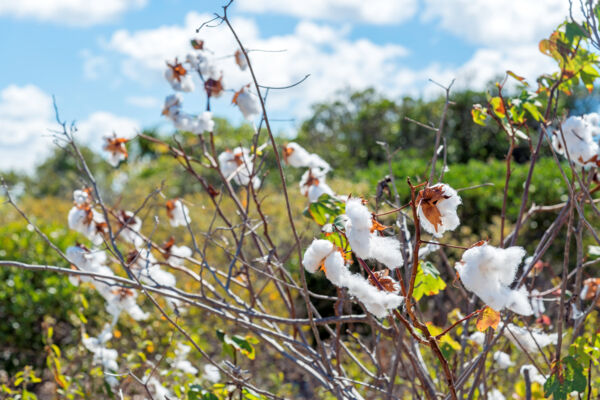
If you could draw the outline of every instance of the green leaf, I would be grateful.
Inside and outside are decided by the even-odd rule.
[[[438,293],[446,288],[446,284],[440,276],[440,273],[432,263],[427,261],[419,261],[418,269],[415,281],[415,285],[413,293],[413,297],[418,301],[425,295],[430,296]]]
[[[582,366],[574,356],[567,356],[562,360],[555,373],[552,374],[544,384],[544,392],[546,397],[553,396],[554,400],[566,400],[568,395],[573,391],[584,392],[587,384],[587,380]]]
[[[539,122],[544,120],[542,113],[539,110],[537,106],[530,102],[527,102],[523,103],[523,108],[528,111],[528,112],[535,120]]]
[[[473,122],[479,125],[484,126],[486,125],[487,113],[487,109],[482,107],[480,107],[482,106],[478,104],[474,105],[471,111]]]

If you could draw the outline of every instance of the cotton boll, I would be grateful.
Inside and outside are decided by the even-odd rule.
[[[237,105],[246,120],[252,120],[256,116],[262,114],[262,109],[257,95],[253,93],[245,86],[236,93],[232,101],[233,103]]]
[[[352,274],[345,265],[343,258],[339,252],[334,252],[327,256],[324,263],[326,276],[335,286],[348,288],[349,294],[355,297],[364,304],[368,311],[380,318],[386,317],[389,313],[389,311],[398,307],[402,304],[403,297],[385,291],[381,291],[370,283],[359,274]]]
[[[588,126],[588,128],[592,137],[595,136],[600,135],[600,114],[594,112],[587,114],[583,115],[583,117]]]
[[[161,114],[170,119],[174,120],[176,116],[181,110],[183,99],[179,92],[174,94],[170,95],[165,98],[164,106]]]
[[[82,337],[82,343],[86,349],[93,353],[93,364],[101,365],[104,370],[112,372],[116,372],[118,369],[118,362],[117,364],[118,352],[114,349],[110,349],[105,346],[105,343],[113,336],[110,332],[110,325],[106,324],[101,334],[97,337]]]
[[[372,235],[370,242],[370,259],[374,259],[392,269],[400,268],[403,264],[403,257],[400,248],[400,242],[397,240],[390,237],[381,237]]]
[[[562,123],[562,135],[560,128],[552,132],[552,144],[557,153],[561,154],[567,157],[567,152],[572,162],[582,166],[594,166],[599,164],[598,155],[600,151],[600,147],[593,139],[592,132],[597,133],[598,127],[589,124],[589,121],[595,122],[595,116],[585,117],[571,116]]]
[[[166,206],[167,214],[170,223],[172,227],[185,226],[192,221],[189,215],[189,211],[186,205],[179,199],[175,199],[167,201]]]
[[[321,181],[318,185],[313,185],[308,188],[307,195],[309,202],[313,203],[318,201],[320,197],[324,194],[326,194],[330,196],[335,197],[335,195],[333,191],[325,182]]]
[[[483,332],[475,331],[477,332],[473,332],[469,337],[470,338],[468,339],[473,341],[480,346],[484,346],[483,345],[485,341],[485,335]]]
[[[400,249],[400,242],[390,237],[381,237],[370,231],[373,225],[372,216],[367,207],[362,204],[362,200],[353,198],[346,201],[346,215],[348,219],[345,224],[346,236],[355,255],[363,259],[373,259],[382,263],[392,270],[403,265],[403,258]]]
[[[73,199],[76,206],[83,206],[87,204],[91,203],[91,198],[87,190],[75,190],[73,193]]]
[[[170,391],[166,388],[153,376],[150,379],[146,380],[146,385],[152,394],[154,399],[159,400],[168,400],[174,398]]]
[[[444,232],[456,229],[460,223],[457,213],[457,207],[463,202],[455,190],[448,185],[439,183],[433,186],[425,188],[418,193],[417,200],[417,211],[421,226],[429,233],[436,237],[441,237]]]
[[[370,211],[362,204],[362,200],[357,198],[352,198],[347,201],[346,206],[346,210],[345,212],[352,222],[353,229],[370,230],[372,226],[372,215]]]
[[[487,392],[488,393],[487,400],[503,400],[507,399],[505,397],[498,389],[495,388]]]
[[[144,240],[140,233],[142,222],[140,218],[136,216],[133,212],[127,211],[121,211],[119,217],[119,221],[121,229],[119,236],[121,238],[127,242],[133,244],[137,248],[141,247],[144,243]]]
[[[195,375],[198,373],[198,369],[193,366],[187,359],[187,357],[191,349],[189,346],[179,343],[175,352],[175,358],[171,364],[171,367],[182,371],[189,374]]]
[[[99,293],[103,296],[106,301],[105,307],[107,312],[112,315],[115,320],[117,319],[122,311],[126,311],[134,320],[139,321],[147,319],[150,315],[144,312],[137,304],[136,300],[138,293],[132,289],[122,288],[114,288],[107,285],[95,285]]]
[[[321,171],[317,169],[308,169],[303,175],[299,183],[301,194],[308,197],[309,202],[316,202],[324,193],[335,198],[335,195],[331,188],[325,183],[325,175],[321,173]]]
[[[192,256],[192,251],[189,247],[185,246],[177,246],[173,245],[170,250],[169,255],[166,261],[170,264],[174,266],[179,266],[183,264],[184,259]]]
[[[318,170],[319,174],[323,175],[331,169],[330,165],[319,156],[313,153],[312,154],[307,151],[301,146],[296,143],[292,142],[287,144],[283,147],[283,153],[284,161],[289,165],[296,168],[305,167]]]
[[[535,366],[530,364],[525,364],[527,365],[523,365],[520,369],[520,373],[524,378],[525,374],[525,371],[528,371],[530,382],[535,383],[537,383],[543,386],[545,384],[546,380],[546,379],[539,371]]]
[[[68,217],[68,224],[69,228],[83,234],[85,236],[95,245],[100,245],[103,241],[103,233],[105,233],[105,222],[104,218],[101,214],[90,208],[89,204],[82,206],[73,207],[69,212]]]
[[[527,298],[527,292],[512,290],[508,286],[514,279],[519,264],[525,253],[524,249],[517,247],[503,249],[484,244],[467,249],[463,254],[462,260],[455,266],[465,287],[476,294],[488,305],[495,310],[499,311],[504,308],[508,308],[522,315],[531,315],[533,311]]]
[[[506,353],[500,351],[496,351],[493,355],[493,359],[497,366],[501,369],[506,369],[510,367],[515,365],[513,361],[511,361],[510,356]]]
[[[504,335],[520,350],[522,346],[528,353],[538,353],[540,349],[552,344],[557,344],[558,333],[551,334],[547,334],[539,330],[535,329],[528,330],[517,326],[513,324],[508,324],[506,329],[504,331]]]
[[[177,91],[188,92],[192,92],[195,87],[191,76],[181,63],[179,63],[176,58],[173,64],[167,63],[167,67],[165,71],[165,77],[173,89]]]
[[[204,367],[204,371],[203,378],[213,383],[217,383],[220,381],[221,377],[219,370],[217,367],[211,364],[206,364]]]
[[[239,185],[246,186],[251,182],[255,190],[259,188],[261,180],[258,177],[254,176],[250,178],[254,166],[252,157],[249,150],[243,147],[237,147],[237,148],[223,152],[218,157],[218,159],[221,171],[226,178],[231,178]]]
[[[326,240],[319,239],[315,239],[307,249],[304,254],[302,262],[303,265],[306,270],[311,273],[315,273],[318,269],[320,265],[323,261],[329,254],[333,252],[334,248],[332,243]]]
[[[528,299],[528,294],[525,287],[520,288],[522,289],[516,290],[510,290],[509,298],[506,303],[506,307],[516,313],[521,315],[528,316],[533,314],[533,310],[530,303]]]
[[[122,161],[126,160],[128,156],[128,152],[125,144],[129,141],[124,138],[117,137],[115,133],[113,136],[104,138],[105,142],[102,150],[108,151],[108,161],[113,167],[117,167],[120,163]]]

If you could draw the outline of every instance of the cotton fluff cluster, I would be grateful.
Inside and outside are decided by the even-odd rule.
[[[189,374],[195,375],[198,373],[198,369],[193,366],[187,359],[187,357],[191,349],[189,346],[179,343],[177,348],[175,351],[175,358],[171,363],[171,367],[182,371]]]
[[[362,200],[357,198],[347,199],[345,213],[348,218],[345,223],[345,230],[346,236],[355,255],[363,259],[373,259],[383,264],[391,269],[395,269],[403,265],[403,258],[400,248],[400,242],[393,238],[380,236],[375,232],[373,232],[373,218],[367,207],[362,204]]]
[[[441,237],[444,232],[456,229],[460,223],[457,213],[457,207],[463,202],[455,190],[448,185],[440,183],[422,190],[418,193],[416,201],[417,203],[417,210],[421,226],[429,233],[436,237]]]
[[[132,244],[136,247],[140,247],[144,244],[144,240],[140,233],[142,222],[140,218],[136,216],[133,212],[123,210],[118,213],[118,220],[120,228],[120,232],[119,236],[125,241]]]
[[[153,399],[160,400],[169,400],[174,398],[170,390],[164,387],[157,378],[153,376],[151,377],[145,376],[144,380],[152,395]]]
[[[255,190],[259,188],[261,181],[257,176],[252,176],[252,172],[254,168],[253,158],[249,150],[244,147],[238,147],[232,150],[227,150],[218,155],[218,159],[221,170],[225,178],[234,180],[239,185],[246,186],[251,182]]]
[[[487,392],[488,393],[487,400],[504,400],[507,398],[497,389],[495,388]]]
[[[130,269],[143,284],[154,285],[169,287],[174,287],[176,283],[176,279],[174,275],[167,271],[162,270],[156,259],[148,249],[141,249],[130,252],[127,257],[127,261]]]
[[[600,148],[595,140],[593,136],[598,134],[600,130],[599,115],[594,113],[582,116],[572,116],[568,118],[561,124],[562,134],[560,129],[552,131],[552,144],[556,152],[567,157],[567,151],[571,161],[581,166],[600,166],[599,153],[600,155]]]
[[[191,220],[187,206],[183,203],[181,199],[175,199],[167,201],[166,206],[167,215],[170,223],[172,227],[187,226],[191,221]]]
[[[508,354],[501,351],[496,351],[493,355],[493,359],[499,369],[506,369],[510,367],[515,365],[513,361],[511,361],[510,357]]]
[[[117,362],[118,354],[117,350],[108,348],[104,345],[112,338],[111,326],[106,323],[101,333],[96,337],[82,336],[82,343],[86,349],[93,353],[93,363],[102,366],[103,370],[113,373],[117,372],[119,367]],[[113,387],[118,384],[116,377],[109,375],[105,375],[105,380]]]
[[[69,228],[83,234],[85,236],[95,245],[100,245],[103,241],[103,236],[106,232],[107,226],[103,215],[92,208],[92,199],[88,190],[77,190],[73,192],[74,202],[74,207],[69,211],[68,218],[68,224]]]
[[[188,257],[191,257],[193,253],[189,247],[185,246],[176,246],[174,243],[174,239],[172,236],[162,247],[164,254],[167,263],[173,266],[180,266],[183,264],[183,260]]]
[[[103,149],[109,153],[108,161],[113,167],[117,167],[120,163],[122,161],[126,160],[128,156],[128,152],[125,145],[128,141],[127,139],[118,137],[113,133],[112,137],[104,137],[105,143]]]
[[[306,167],[308,168],[302,176],[299,184],[300,188],[301,194],[307,197],[310,203],[318,201],[319,197],[324,194],[335,197],[335,192],[326,184],[326,175],[331,169],[330,165],[317,154],[310,153],[298,144],[292,142],[284,145],[282,150],[284,161],[289,165],[296,168]]]
[[[314,153],[310,153],[297,143],[292,142],[283,146],[283,153],[284,161],[289,165],[296,168],[300,168],[304,167],[312,169],[318,169],[321,174],[326,174],[331,168],[329,164],[318,155]]]
[[[306,171],[302,176],[299,184],[301,193],[304,196],[308,198],[309,202],[317,202],[320,196],[324,194],[335,197],[333,190],[326,184],[326,176],[320,169],[312,168]]]
[[[491,246],[486,243],[480,246],[472,247],[463,253],[462,260],[456,263],[455,267],[459,274],[461,280],[466,288],[477,295],[491,308],[498,311],[507,308],[518,314],[525,315],[531,315],[533,311],[526,294],[525,287],[520,290],[512,290],[509,286],[513,281],[519,265],[526,251],[520,247],[511,247],[504,249]]]
[[[213,383],[217,383],[220,381],[221,377],[219,370],[217,367],[211,364],[206,364],[204,367],[204,371],[203,378]]]
[[[243,115],[245,119],[251,121],[255,117],[262,113],[262,109],[259,100],[258,96],[254,93],[250,91],[248,84],[236,92],[232,100],[232,103],[238,106]]]
[[[545,384],[546,380],[546,379],[534,365],[530,364],[525,364],[527,365],[523,365],[520,369],[520,373],[524,378],[525,374],[525,371],[528,371],[529,377],[531,382],[533,383],[537,383],[543,386]]]
[[[191,92],[194,90],[195,86],[191,76],[186,68],[175,58],[174,62],[171,63],[167,62],[167,67],[165,71],[165,77],[168,82],[172,86],[173,90],[185,92]]]
[[[66,253],[67,258],[78,270],[109,276],[114,276],[113,271],[105,265],[106,261],[106,255],[104,251],[99,250],[91,251],[81,244],[76,244],[78,245],[67,248]],[[73,285],[77,286],[82,282],[91,282],[93,278],[86,276],[79,276],[75,275],[68,278]]]
[[[370,284],[365,278],[358,274],[352,274],[345,264],[344,260],[341,254],[336,250],[331,242],[324,240],[314,240],[305,252],[302,262],[306,270],[311,273],[315,273],[321,265],[324,267],[326,276],[331,283],[340,288],[347,288],[350,295],[355,297],[362,302],[368,311],[380,318],[386,317],[390,311],[400,306],[404,297],[395,294],[380,290],[376,287]]]
[[[180,94],[177,93],[166,97],[162,114],[163,115],[172,121],[176,129],[189,132],[196,134],[201,134],[205,132],[210,132],[214,130],[214,123],[211,112],[206,111],[197,116],[186,113],[182,110],[182,98]]]
[[[513,324],[508,324],[504,331],[504,335],[518,348],[523,348],[530,353],[538,353],[540,349],[552,344],[556,344],[558,339],[558,333],[548,334],[536,329],[529,330],[525,328],[519,327]]]

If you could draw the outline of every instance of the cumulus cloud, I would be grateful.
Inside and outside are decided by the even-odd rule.
[[[106,22],[110,22],[121,15],[125,12],[132,9],[140,9],[146,5],[147,0],[104,0],[100,1],[94,0],[20,0],[18,1],[4,1],[0,2],[0,16],[8,16],[23,19],[33,19],[48,22],[73,26],[89,26]]]
[[[363,88],[375,86],[383,90],[388,86],[390,77],[401,72],[398,60],[407,55],[409,51],[401,45],[386,43],[378,44],[366,39],[351,39],[349,26],[333,27],[308,21],[299,21],[291,34],[262,37],[255,22],[247,18],[234,18],[232,22],[248,50],[281,50],[281,52],[271,52],[249,51],[259,82],[265,85],[282,86],[299,80],[307,74],[311,74],[310,78],[301,85],[284,93],[272,93],[268,102],[272,110],[295,110],[292,115],[297,116],[308,110],[308,105],[343,87]],[[107,48],[122,55],[122,70],[125,75],[146,85],[154,85],[157,81],[164,82],[162,75],[166,60],[185,56],[190,50],[189,41],[199,25],[212,17],[207,14],[189,12],[182,26],[164,26],[154,29],[131,32],[126,30],[116,31],[107,43]],[[223,71],[225,84],[229,88],[236,89],[252,81],[248,71],[241,71],[232,57],[238,46],[224,25],[217,28],[203,29],[199,36],[205,40],[205,46],[214,52]],[[147,78],[154,75],[154,81]]]
[[[405,21],[413,17],[417,10],[418,6],[417,0],[399,0],[395,1],[381,0],[310,0],[286,2],[279,0],[239,0],[238,5],[238,10],[255,13],[268,13],[289,15],[300,18],[308,18],[322,20],[350,21],[354,22],[380,25],[385,24],[397,24]]]
[[[562,0],[521,0],[487,1],[457,0],[453,1],[441,0],[425,0],[425,8],[423,14],[423,20],[439,23],[440,27],[463,39],[476,44],[503,46],[519,43],[527,43],[536,42],[549,35],[552,31],[568,14],[569,2]]]
[[[12,85],[0,90],[0,170],[12,168],[23,171],[29,172],[47,156],[54,148],[52,131],[60,129],[55,121],[52,101],[52,97],[39,88],[33,85],[18,86]],[[92,114],[77,124],[78,129],[77,138],[84,143],[98,149],[102,146],[102,137],[110,134],[114,131],[123,136],[130,137],[139,129],[139,124],[131,119],[117,116],[107,112],[98,111]]]

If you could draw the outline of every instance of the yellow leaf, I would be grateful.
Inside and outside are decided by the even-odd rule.
[[[496,330],[500,321],[500,312],[496,311],[489,307],[485,307],[483,311],[479,315],[477,320],[476,325],[478,331],[482,332],[486,331],[490,327]]]

